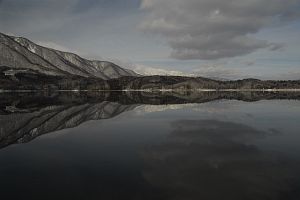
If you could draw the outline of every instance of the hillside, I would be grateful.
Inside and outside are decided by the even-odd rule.
[[[82,58],[75,54],[56,50],[40,46],[25,38],[10,36],[0,33],[0,66],[8,67],[12,70],[25,69],[33,70],[45,75],[64,76],[70,76],[74,75],[88,78],[89,77],[100,78],[105,80],[113,78],[118,78],[124,76],[135,76],[139,75],[130,70],[122,68],[114,63],[103,61],[93,61]]]

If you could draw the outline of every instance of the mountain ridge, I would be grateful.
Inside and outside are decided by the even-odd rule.
[[[9,36],[2,33],[0,33],[0,66],[6,66],[15,69],[23,68],[27,69],[36,70],[43,74],[61,76],[67,76],[78,75],[87,78],[92,77],[107,80],[113,78],[118,78],[124,76],[139,76],[138,74],[131,70],[123,68],[111,62],[105,61],[89,60],[85,59],[74,53],[61,51],[41,46],[33,42],[26,38],[22,37]]]

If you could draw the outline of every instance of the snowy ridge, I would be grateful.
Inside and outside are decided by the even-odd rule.
[[[84,77],[89,77],[100,78],[106,80],[114,78],[118,78],[124,76],[139,76],[134,71],[122,68],[114,63],[103,61],[93,61],[82,58],[74,53],[64,52],[53,49],[40,46],[25,38],[19,37],[9,36],[0,33],[0,66],[6,66],[12,68],[22,68],[35,70],[45,74],[58,75],[78,75]]]

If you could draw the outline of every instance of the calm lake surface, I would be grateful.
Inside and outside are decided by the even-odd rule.
[[[114,93],[85,94],[73,93],[41,94],[26,93],[0,94],[0,190],[2,199],[111,199],[192,200],[196,199],[229,200],[296,200],[300,199],[300,93],[220,93],[216,92],[173,94],[130,93]]]

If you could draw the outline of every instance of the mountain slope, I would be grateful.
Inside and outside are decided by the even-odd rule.
[[[102,61],[93,61],[82,58],[75,54],[56,50],[40,46],[36,44],[25,38],[19,37],[10,36],[0,33],[0,66],[4,66],[15,69],[28,69],[36,71],[48,75],[66,76],[69,75],[78,75],[84,77],[89,77],[100,78],[106,80],[113,78],[117,78],[125,76],[137,76],[139,75],[130,70],[122,68],[110,62]]]

